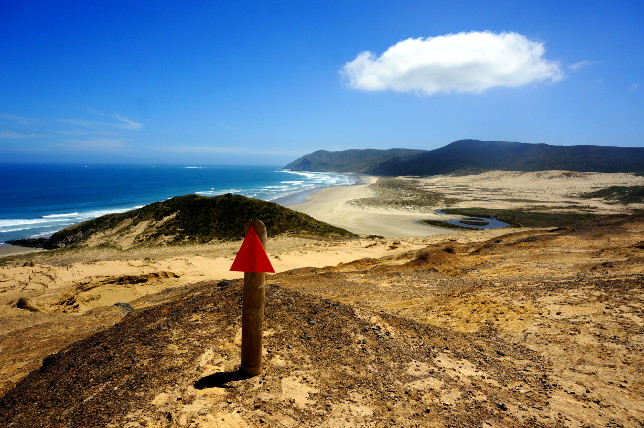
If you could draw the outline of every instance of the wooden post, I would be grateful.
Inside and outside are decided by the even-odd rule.
[[[249,375],[253,376],[260,375],[262,371],[262,335],[264,315],[265,295],[265,272],[244,272],[243,306],[242,311],[242,338],[241,361],[241,370]],[[252,220],[246,223],[246,232],[253,226],[264,248],[266,248],[267,235],[265,225],[259,220]]]

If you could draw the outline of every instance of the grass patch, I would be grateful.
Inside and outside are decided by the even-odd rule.
[[[448,223],[446,221],[436,220],[421,220],[417,223],[448,229],[468,231],[478,230],[477,229]]]
[[[489,225],[489,222],[485,221],[478,220],[472,219],[464,219],[466,220],[462,220],[459,222],[466,225],[481,226],[485,226]]]
[[[350,202],[355,205],[365,207],[390,208],[433,209],[439,206],[449,206],[457,202],[458,199],[446,197],[443,193],[424,189],[419,181],[415,180],[408,180],[396,178],[383,178],[378,178],[378,181],[370,186],[376,193],[376,197],[358,199]]]
[[[610,186],[610,187],[591,192],[581,194],[580,197],[586,199],[595,198],[599,198],[623,204],[640,203],[644,203],[644,186]]]
[[[443,213],[475,217],[483,217],[494,218],[515,227],[563,227],[581,221],[597,217],[598,215],[586,213],[567,212],[553,213],[534,211],[508,210],[502,209],[475,208],[459,208],[455,209],[443,209]]]
[[[500,201],[516,203],[535,203],[540,202],[533,199],[525,199],[517,198],[513,198],[511,199],[500,199]]]

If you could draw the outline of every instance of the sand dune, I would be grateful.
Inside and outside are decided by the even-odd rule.
[[[265,355],[267,371],[263,377],[244,380],[233,376],[239,360],[239,284],[220,281],[238,279],[240,274],[228,271],[240,242],[182,246],[135,248],[124,251],[97,249],[50,251],[0,258],[0,395],[0,426],[13,421],[24,427],[37,420],[42,426],[168,426],[526,426],[639,426],[644,420],[644,409],[641,405],[644,325],[641,318],[642,306],[644,221],[632,213],[643,204],[624,205],[580,198],[578,194],[610,185],[642,185],[642,178],[626,174],[566,174],[558,171],[539,173],[491,173],[465,177],[403,178],[399,200],[412,201],[397,208],[368,184],[326,189],[291,207],[365,236],[353,239],[273,238],[267,249],[277,273],[269,276]],[[565,228],[511,229],[460,232],[416,224],[416,220],[433,217],[438,207],[404,195],[412,185],[421,194],[429,188],[452,200],[453,206],[537,207],[554,211],[575,209],[604,214],[623,214]]]

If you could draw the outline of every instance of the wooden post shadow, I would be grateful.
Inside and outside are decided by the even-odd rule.
[[[227,383],[247,379],[252,376],[241,370],[236,371],[228,372],[219,372],[203,377],[194,383],[194,387],[199,390],[210,388],[234,388]]]

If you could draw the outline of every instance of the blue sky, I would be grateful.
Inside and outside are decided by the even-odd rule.
[[[588,144],[622,146],[644,146],[644,1],[354,1],[350,0],[252,1],[20,1],[0,1],[0,162],[22,162],[260,164],[282,165],[311,151],[356,148],[437,148],[459,139],[503,140],[560,145]]]

